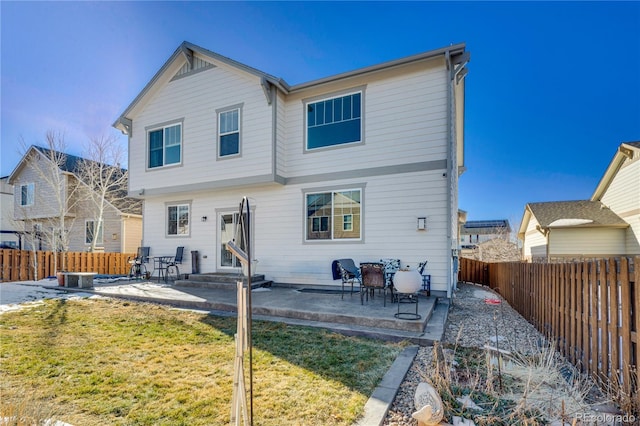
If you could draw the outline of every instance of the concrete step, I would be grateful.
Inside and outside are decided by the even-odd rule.
[[[241,280],[246,284],[248,278],[234,274],[209,273],[211,274],[191,274],[185,279],[175,281],[174,285],[180,287],[219,289],[235,290],[238,281]],[[264,279],[264,275],[253,275],[251,281],[251,288],[270,287],[272,283],[272,281]]]
[[[227,283],[231,283],[235,285],[236,282],[241,279],[246,282],[246,277],[242,276],[237,273],[205,273],[201,274],[189,274],[187,280],[195,282],[204,282]],[[251,278],[252,282],[255,281],[263,281],[265,278],[265,276],[261,274],[254,274]]]

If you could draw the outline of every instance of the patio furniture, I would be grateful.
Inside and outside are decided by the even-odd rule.
[[[393,278],[395,274],[399,269],[401,265],[400,259],[384,258],[379,261],[384,265],[385,277],[385,287],[391,291],[391,300],[395,302],[395,291],[393,285]]]
[[[385,278],[384,265],[381,263],[374,263],[369,262],[365,263],[361,263],[360,266],[362,280],[361,285],[361,303],[363,305],[365,294],[368,302],[370,292],[373,298],[376,289],[381,289],[384,293],[383,306],[386,306],[386,297],[387,287],[385,284]]]
[[[428,261],[426,259],[425,261],[419,264],[418,271],[422,277],[422,289],[429,298],[430,295],[431,275],[424,272]]]
[[[158,283],[162,278],[165,282],[170,281],[175,281],[180,273],[177,265],[182,263],[184,248],[182,245],[176,249],[176,255],[153,256],[154,266],[153,274],[157,275]]]
[[[133,258],[129,257],[126,261],[131,265],[129,273],[129,278],[141,279],[146,278],[147,273],[147,269],[145,265],[148,261],[150,252],[150,247],[138,247],[137,251],[137,255]]]
[[[178,265],[182,263],[184,252],[184,246],[180,246],[176,248],[176,253],[172,260],[169,261],[166,266],[166,270],[165,281],[169,281],[174,282],[178,279],[180,273]]]
[[[345,284],[351,284],[351,294],[353,294],[353,287],[356,280],[360,286],[362,285],[361,276],[359,268],[357,267],[352,259],[337,259],[337,265],[340,271],[342,288],[341,297],[343,300],[344,296],[344,292]]]

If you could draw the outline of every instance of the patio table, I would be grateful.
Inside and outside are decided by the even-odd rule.
[[[152,275],[157,271],[157,278],[159,283],[161,278],[166,282],[166,274],[167,264],[171,262],[174,258],[174,256],[153,256],[154,265],[154,269]]]

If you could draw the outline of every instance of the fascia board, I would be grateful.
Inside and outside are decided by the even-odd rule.
[[[177,71],[187,60],[184,51],[188,49],[214,61],[223,63],[250,74],[264,79],[272,84],[285,93],[288,91],[288,85],[285,81],[234,60],[185,41],[180,45],[147,84],[120,116],[112,125],[112,126],[126,134],[125,121],[130,120],[130,116],[137,108],[145,103],[144,101],[153,93],[153,89],[160,83],[169,81],[172,76],[170,71],[174,69]]]
[[[346,72],[300,84],[294,85],[290,87],[289,93],[293,93],[307,89],[341,80],[350,78],[383,70],[408,64],[415,62],[429,60],[444,55],[447,51],[451,54],[458,54],[464,52],[465,47],[464,43],[454,45],[426,52],[366,67]]]
[[[590,199],[592,201],[601,201],[602,197],[610,185],[616,175],[622,166],[627,157],[621,150],[622,144],[618,149],[597,186],[593,194]]]
[[[532,215],[532,213],[528,204],[525,207],[525,208],[518,232],[518,238],[522,240],[524,240],[524,238],[528,224]]]
[[[44,154],[33,145],[31,145],[27,151],[23,156],[9,176],[6,182],[13,186],[14,180],[21,171],[26,166],[28,158],[30,158],[32,152],[34,151],[38,153],[38,155],[42,156],[45,158]]]
[[[181,57],[183,58],[178,65],[181,66],[187,60],[183,54],[183,42],[157,72],[142,90],[112,125],[113,127],[126,133],[124,121],[129,120],[132,112],[139,106],[143,104],[145,99],[152,94],[154,86],[156,86],[159,82],[166,81],[169,79],[166,75],[169,70],[176,67],[176,61]]]

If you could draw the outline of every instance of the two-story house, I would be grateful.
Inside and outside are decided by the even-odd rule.
[[[238,262],[225,250],[225,243],[235,235],[240,200],[247,195],[252,209],[252,257],[258,260],[257,272],[278,284],[333,285],[332,259],[353,258],[357,263],[395,257],[414,268],[426,258],[432,279],[432,291],[449,296],[454,283],[458,243],[458,179],[464,168],[464,79],[469,56],[463,43],[296,85],[185,41],[172,55],[113,125],[129,136],[129,195],[144,199],[144,246],[151,246],[151,255],[174,254],[176,246],[185,246],[187,251],[199,251],[200,272],[237,272]],[[190,271],[189,258],[183,270]]]
[[[21,223],[25,249],[60,250],[65,246],[68,251],[88,251],[93,247],[98,251],[112,252],[135,253],[142,240],[142,203],[138,200],[122,194],[106,193],[102,215],[97,211],[95,197],[89,196],[90,186],[78,176],[83,158],[42,147],[31,146],[21,159],[7,180],[14,187],[13,200],[13,216],[15,223]],[[65,239],[59,236],[64,227]]]

